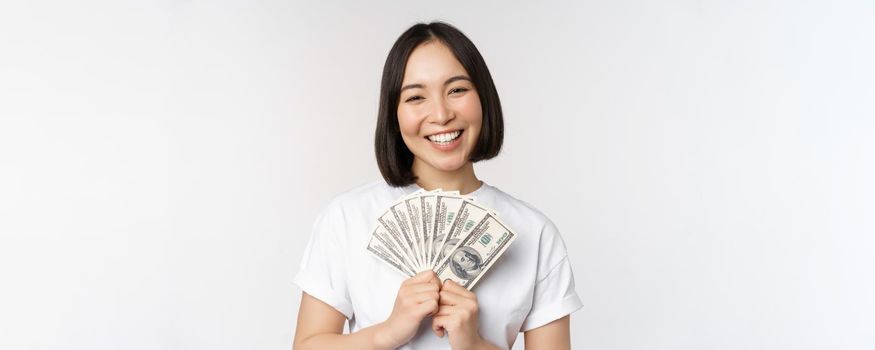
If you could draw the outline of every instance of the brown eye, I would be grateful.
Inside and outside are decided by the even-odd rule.
[[[455,88],[450,91],[450,94],[457,93],[465,92],[469,90],[466,88]]]
[[[418,96],[413,96],[405,100],[405,102],[410,102],[423,99],[422,97],[417,95]]]

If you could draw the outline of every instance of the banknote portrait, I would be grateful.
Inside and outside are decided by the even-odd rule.
[[[451,269],[455,275],[463,279],[470,279],[479,275],[482,265],[482,259],[479,253],[475,250],[469,247],[461,247],[452,254],[450,259],[451,261],[450,265]]]

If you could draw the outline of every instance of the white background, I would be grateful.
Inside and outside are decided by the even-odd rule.
[[[578,349],[875,349],[875,70],[875,3],[868,1],[621,1],[563,3],[488,1],[401,2],[179,1],[8,1],[0,5],[0,349],[289,349],[301,291],[291,283],[317,211],[334,195],[379,177],[372,148],[380,74],[387,51],[400,33],[415,22],[443,19],[461,28],[477,45],[490,67],[503,102],[507,130],[503,154],[476,167],[480,178],[538,207],[556,222],[568,245],[583,308],[572,316],[573,344]]]

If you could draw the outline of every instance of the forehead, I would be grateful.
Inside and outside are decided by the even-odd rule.
[[[468,75],[466,71],[447,46],[438,40],[432,40],[432,41],[422,44],[415,48],[408,59],[406,66],[403,80],[403,84],[416,83],[431,85],[430,83],[435,83],[442,84],[447,78],[459,75]]]

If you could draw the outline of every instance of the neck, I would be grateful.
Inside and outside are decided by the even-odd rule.
[[[463,166],[456,170],[452,171],[441,171],[425,164],[418,159],[414,159],[412,170],[417,179],[416,184],[422,188],[429,191],[440,188],[446,191],[452,191],[457,190],[463,195],[468,194],[480,188],[482,183],[475,175],[472,161],[468,162]]]

